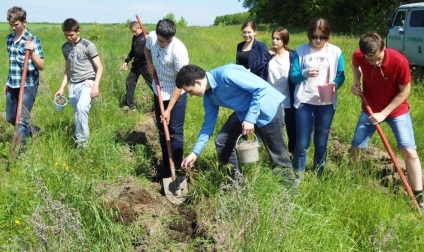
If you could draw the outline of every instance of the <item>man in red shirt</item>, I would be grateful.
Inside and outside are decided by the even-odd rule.
[[[408,60],[400,53],[392,49],[386,49],[384,41],[376,32],[371,32],[361,36],[359,43],[360,48],[355,51],[352,58],[354,83],[352,87],[352,93],[355,95],[363,95],[366,99],[373,112],[372,116],[368,115],[364,104],[362,104],[362,112],[357,124],[352,142],[352,160],[359,160],[360,148],[366,148],[371,137],[376,129],[374,125],[378,124],[384,121],[389,124],[396,138],[400,150],[405,160],[406,169],[411,185],[412,189],[421,209],[424,209],[421,163],[416,150],[414,135],[407,97],[409,96],[411,87],[411,76]],[[362,77],[362,90],[361,87],[361,75]]]

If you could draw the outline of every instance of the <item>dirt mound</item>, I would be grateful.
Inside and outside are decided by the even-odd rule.
[[[134,234],[132,238],[132,242],[133,246],[136,251],[164,251],[167,245],[171,243],[180,250],[183,250],[191,239],[195,238],[197,225],[195,212],[185,206],[181,207],[172,205],[161,192],[161,185],[157,183],[142,185],[133,177],[121,178],[116,181],[100,183],[97,187],[97,191],[99,195],[99,201],[106,210],[112,210],[116,212],[115,222],[120,222],[134,229]],[[141,233],[140,228],[143,230]]]
[[[361,152],[361,163],[365,168],[370,169],[369,171],[373,176],[376,179],[375,184],[382,186],[386,188],[392,186],[397,189],[403,188],[403,184],[395,166],[390,156],[386,150],[383,150],[370,146]],[[334,138],[329,141],[328,148],[329,156],[333,159],[346,162],[350,157],[350,146],[341,143],[338,139]],[[398,161],[406,177],[407,177],[407,173],[405,169],[405,161],[399,158],[398,157]]]

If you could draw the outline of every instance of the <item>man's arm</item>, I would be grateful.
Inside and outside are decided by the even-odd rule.
[[[409,83],[405,85],[398,85],[399,89],[398,93],[392,100],[381,112],[375,113],[373,115],[370,120],[373,124],[379,123],[385,120],[387,116],[397,108],[406,100],[410,93],[410,83]]]
[[[69,64],[68,60],[65,61],[65,65],[64,76],[61,85],[57,92],[55,93],[55,97],[58,96],[62,96],[64,92],[64,89],[67,84],[69,80]]]
[[[103,71],[103,66],[102,64],[99,56],[97,56],[92,59],[94,65],[96,69],[96,75],[93,88],[92,87],[91,96],[92,98],[97,97],[99,94],[99,87],[100,81],[102,77]]]
[[[45,65],[44,60],[44,59],[40,57],[37,53],[34,53],[36,45],[32,40],[31,42],[27,42],[25,47],[26,49],[31,51],[31,59],[33,63],[36,67],[37,69],[41,71],[43,70]]]
[[[152,57],[151,50],[146,47],[144,47],[144,49],[147,65],[148,70],[151,76],[154,77],[154,73],[155,71],[154,66],[152,62]]]
[[[362,73],[358,66],[356,66],[352,64],[352,69],[354,81],[353,80],[353,85],[351,89],[351,90],[353,94],[358,96],[362,94],[361,84],[360,80],[361,80]]]

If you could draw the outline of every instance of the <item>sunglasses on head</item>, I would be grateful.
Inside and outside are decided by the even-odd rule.
[[[326,36],[322,36],[315,35],[311,36],[311,39],[316,40],[318,39],[323,40],[327,40],[327,37]]]

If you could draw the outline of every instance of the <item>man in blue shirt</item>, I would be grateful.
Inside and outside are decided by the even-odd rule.
[[[184,66],[179,72],[176,79],[177,87],[182,89],[192,96],[203,96],[203,104],[205,112],[204,122],[197,141],[190,155],[183,160],[181,167],[187,170],[193,167],[195,161],[203,150],[213,131],[217,121],[219,108],[221,106],[234,110],[227,120],[216,138],[215,143],[218,154],[219,161],[224,164],[231,164],[235,173],[239,170],[238,162],[234,148],[239,134],[250,135],[255,130],[262,140],[274,164],[279,167],[293,169],[284,139],[284,109],[281,103],[285,97],[265,81],[247,70],[241,65],[229,64],[212,70],[208,72],[195,65]]]

